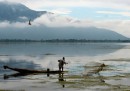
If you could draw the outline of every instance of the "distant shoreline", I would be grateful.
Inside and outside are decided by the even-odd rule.
[[[37,42],[50,43],[108,43],[106,42],[111,43],[130,43],[130,40],[119,40],[121,39],[117,40],[94,40],[80,39],[55,39],[45,40],[41,39],[43,40],[37,40],[23,39],[0,39],[0,43],[3,42]]]

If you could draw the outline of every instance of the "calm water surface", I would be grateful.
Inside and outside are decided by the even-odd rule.
[[[51,91],[73,91],[77,90],[78,91],[102,91],[106,90],[111,91],[120,91],[130,89],[130,79],[129,81],[130,73],[130,44],[128,43],[0,43],[0,90],[15,90],[36,91],[44,91],[42,90]],[[63,75],[59,74],[51,75],[48,78],[46,74],[38,74],[32,75],[34,74],[23,76],[14,76],[13,74],[18,73],[13,71],[7,69],[7,70],[3,69],[3,65],[7,65],[12,67],[23,68],[31,69],[46,70],[48,67],[52,70],[58,70],[58,61],[56,61],[63,58],[61,57],[65,57],[68,63],[69,64],[65,65],[65,70],[69,72],[63,74]],[[99,74],[93,74],[90,76],[86,75],[91,71],[97,69],[97,65],[98,66],[103,63],[107,65]]]

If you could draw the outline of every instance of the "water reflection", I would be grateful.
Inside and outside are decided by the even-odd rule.
[[[31,70],[36,69],[42,69],[42,68],[40,64],[37,64],[32,61],[20,60],[11,59],[7,61],[0,61],[0,67],[1,71],[0,69],[0,74],[9,72],[9,73],[13,71],[9,70],[4,70],[3,66],[5,65],[18,68],[20,67],[21,68],[33,69]]]
[[[64,73],[52,75],[50,77],[44,76],[45,74],[40,74],[41,75],[43,76],[39,79],[42,80],[43,80],[42,78],[43,78],[45,79],[49,79],[46,81],[47,85],[50,81],[51,82],[55,84],[56,83],[61,85],[58,87],[58,88],[62,86],[64,88],[68,88],[66,89],[70,88],[74,88],[72,89],[76,88],[85,89],[88,87],[92,87],[91,88],[98,86],[110,86],[111,88],[111,85],[106,83],[103,75],[98,72],[98,73],[95,74],[94,72],[93,75],[88,76],[80,75],[69,75],[68,73]],[[15,77],[17,78],[23,76],[34,75],[38,76],[40,75],[38,74],[25,74],[17,73],[15,74],[5,75],[2,77],[6,80],[10,78]],[[49,84],[49,86],[50,88],[51,84]],[[58,83],[57,81],[58,79]]]
[[[3,75],[3,79],[6,80],[10,78],[16,78],[30,75],[37,75],[38,77],[38,74],[46,75],[43,73],[14,73],[12,74],[5,74]],[[66,73],[60,72],[59,72],[57,76],[58,76],[58,80],[60,84],[61,84],[64,89],[65,85],[66,80],[64,78],[64,74]],[[48,78],[51,74],[52,73],[48,74],[50,73],[46,73]],[[57,74],[52,74],[55,75]],[[9,69],[10,69],[10,68],[9,67]],[[51,80],[51,79],[50,78],[50,80]]]
[[[65,85],[64,81],[65,81],[64,77],[64,73],[60,73],[59,76],[58,81],[59,79],[59,82],[62,86],[64,89]]]
[[[95,75],[99,76],[97,78],[101,81],[99,82],[104,82],[106,81],[102,78],[104,77],[100,75],[100,72],[103,71],[106,66],[103,62],[103,64],[99,63],[94,63],[97,65],[90,67],[90,66],[88,67],[93,69],[91,71],[90,69],[87,73],[86,70],[87,69],[88,70],[87,66],[86,65],[85,70],[84,77],[86,77]]]
[[[105,84],[105,80],[102,78],[104,77],[99,74],[101,73],[97,73],[99,77],[100,82],[104,82]]]
[[[66,44],[54,44],[36,43],[32,44],[10,44],[4,45],[0,44],[1,49],[0,50],[0,73],[2,81],[0,85],[0,88],[8,88],[1,85],[2,84],[11,84],[9,86],[15,89],[17,86],[13,84],[13,80],[9,80],[12,78],[18,78],[14,80],[18,80],[15,84],[19,83],[19,80],[22,82],[22,81],[24,82],[18,86],[24,85],[22,84],[27,82],[24,80],[30,80],[31,79],[30,85],[25,87],[32,89],[33,88],[31,84],[33,84],[33,86],[38,86],[44,90],[47,86],[47,90],[50,91],[48,88],[56,88],[57,84],[60,85],[58,88],[62,86],[63,88],[67,88],[68,91],[70,91],[71,90],[68,88],[75,89],[75,88],[88,90],[88,89],[92,88],[92,91],[96,89],[96,87],[101,91],[102,87],[104,89],[106,88],[103,86],[107,86],[107,88],[113,88],[115,87],[111,85],[111,81],[109,84],[107,80],[112,80],[112,79],[117,77],[116,75],[120,76],[119,72],[122,73],[128,73],[130,72],[129,67],[130,66],[129,61],[130,60],[129,56],[129,52],[130,52],[128,47],[125,47],[125,44],[114,44],[108,43],[104,44],[98,43],[88,43],[78,44],[74,43]],[[48,77],[47,78],[47,74],[27,74],[15,73],[12,71],[3,69],[3,65],[7,65],[13,67],[19,68],[36,69],[45,69],[45,71],[48,67],[46,66],[50,63],[51,63],[50,67],[55,68],[52,70],[58,69],[58,67],[57,60],[63,56],[64,56],[71,62],[64,69],[70,72],[63,74],[48,75],[50,76]],[[84,71],[84,66],[86,66],[86,70],[95,69],[97,66],[96,62],[100,63],[104,62],[107,66],[108,64],[110,68],[104,70],[100,73],[94,74],[89,76],[85,76],[81,73]],[[36,84],[35,81],[42,81],[45,83]],[[96,63],[96,65],[92,65],[89,63],[93,62]],[[25,79],[20,79],[19,78],[21,77]],[[36,90],[34,91],[38,91],[40,90]],[[4,81],[2,80],[5,79]],[[54,90],[55,91],[58,89]]]
[[[106,54],[114,52],[124,47],[125,47],[125,45],[113,43],[10,43],[6,44],[2,43],[4,44],[0,44],[0,54],[3,55],[34,55],[36,56],[45,55],[45,56],[49,54],[50,55],[64,55],[68,56],[85,55],[93,56],[101,54]]]
[[[6,74],[3,75],[3,79],[6,80],[12,77],[19,77],[23,76],[32,75],[29,73],[15,73],[13,74],[8,75]]]

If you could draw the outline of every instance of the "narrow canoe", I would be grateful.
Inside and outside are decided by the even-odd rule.
[[[3,66],[4,69],[8,69],[19,72],[20,73],[24,73],[22,74],[29,73],[42,73],[55,74],[62,73],[66,71],[58,71],[60,70],[50,71],[49,69],[45,70],[33,70],[27,69],[15,68],[7,66]]]

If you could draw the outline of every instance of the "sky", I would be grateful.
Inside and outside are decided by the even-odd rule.
[[[74,26],[85,27],[92,26],[100,28],[110,29],[111,30],[119,33],[124,35],[128,37],[130,37],[130,16],[130,0],[0,0],[1,1],[5,1],[21,3],[34,10],[43,11],[47,11],[52,12],[58,15],[56,17],[60,16],[59,15],[63,18],[63,17],[66,18],[66,17],[70,19],[71,17],[71,19],[80,21],[79,25],[70,23],[72,24],[68,25],[66,21],[66,25],[65,23],[64,25],[69,26]],[[56,22],[54,26],[58,26],[61,21],[65,19],[58,18],[60,20],[57,22],[59,23]],[[40,19],[36,19],[35,23],[36,22],[39,22]],[[43,18],[45,19],[45,16],[44,16],[40,17]],[[48,23],[48,22],[49,21],[45,22]],[[50,24],[45,24],[48,25]]]
[[[89,18],[96,19],[130,19],[130,1],[128,0],[7,0],[5,1],[16,2],[21,3],[27,6],[32,9],[37,10],[45,10],[60,14],[68,15],[74,17],[81,19]],[[0,0],[2,1],[4,0]]]

